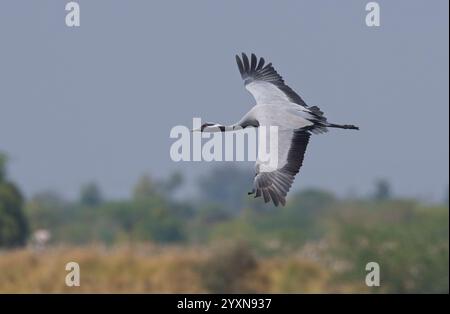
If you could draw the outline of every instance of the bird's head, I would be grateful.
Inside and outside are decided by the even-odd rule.
[[[225,127],[222,125],[215,123],[205,122],[207,123],[203,123],[200,128],[192,129],[192,132],[221,132],[223,131]]]

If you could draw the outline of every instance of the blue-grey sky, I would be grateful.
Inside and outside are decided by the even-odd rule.
[[[209,121],[228,123],[238,120],[253,104],[253,100],[244,88],[233,55],[242,51],[255,53],[273,63],[289,85],[311,105],[318,105],[334,123],[353,123],[362,127],[360,132],[335,130],[312,138],[301,173],[295,184],[296,188],[315,186],[330,189],[340,194],[369,192],[375,178],[388,178],[397,194],[432,199],[442,198],[449,181],[449,98],[448,1],[378,1],[381,8],[381,27],[369,29],[365,24],[365,1],[197,1],[140,1],[80,0],[81,28],[68,28],[65,24],[65,1],[43,0],[39,1],[7,0],[0,3],[0,150],[11,155],[10,176],[30,195],[40,190],[54,189],[71,198],[77,194],[80,184],[95,179],[109,197],[125,197],[141,173],[148,172],[157,177],[163,177],[173,170],[181,170],[193,178],[214,166],[210,163],[173,163],[169,157],[170,129],[177,124],[191,125],[193,116]]]

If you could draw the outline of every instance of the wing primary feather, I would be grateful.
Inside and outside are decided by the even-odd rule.
[[[281,176],[274,176],[274,182],[275,182],[280,185],[280,187],[287,192],[290,188],[290,185],[288,181],[280,175]]]
[[[244,68],[241,60],[239,56],[237,54],[236,56],[236,60],[240,74],[241,74],[241,78],[243,76],[244,72]]]
[[[248,76],[249,69],[250,67],[248,58],[246,54],[244,53],[242,53],[242,59],[244,67],[244,71]]]
[[[277,190],[279,195],[280,194],[282,196],[286,196],[287,192],[285,187],[284,187],[275,179],[273,183],[274,186]]]
[[[259,62],[256,68],[257,71],[261,70],[263,67],[265,62],[264,58],[260,58]]]
[[[265,204],[266,202],[267,204],[270,200],[270,196],[268,192],[267,193],[266,189],[261,189],[263,196]]]
[[[279,203],[278,199],[278,195],[274,189],[275,188],[271,187],[269,188],[268,189],[269,193],[272,200],[275,206],[278,207]]]
[[[256,69],[257,63],[257,59],[255,55],[255,54],[252,53],[251,56],[251,63],[250,72],[252,72],[253,73]]]

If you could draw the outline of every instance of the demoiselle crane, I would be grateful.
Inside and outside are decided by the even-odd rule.
[[[272,201],[275,206],[286,204],[286,196],[303,162],[305,153],[311,134],[326,133],[328,128],[352,129],[358,130],[358,126],[329,123],[321,110],[316,106],[309,107],[298,94],[285,84],[283,79],[274,68],[271,63],[265,64],[264,58],[257,58],[253,53],[250,58],[242,52],[242,57],[236,55],[236,61],[246,89],[250,92],[256,101],[256,105],[235,124],[227,126],[214,123],[203,123],[200,129],[192,131],[209,132],[224,132],[249,127],[262,127],[278,126],[278,161],[276,167],[270,167],[258,160],[255,166],[256,173],[254,179],[253,190],[247,194],[257,197],[263,196],[265,203]]]

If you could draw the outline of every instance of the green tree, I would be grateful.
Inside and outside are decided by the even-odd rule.
[[[29,231],[27,220],[23,210],[23,203],[24,203],[22,195],[16,185],[6,180],[6,156],[0,153],[0,247],[10,248],[25,245]]]
[[[101,191],[97,184],[96,184],[92,182],[82,186],[80,192],[80,202],[82,205],[91,206],[96,206],[102,203],[103,199]]]
[[[7,160],[6,155],[5,155],[0,152],[0,182],[4,182],[2,181],[5,180],[6,176],[6,164]]]
[[[163,182],[162,184],[163,188],[163,192],[168,195],[172,195],[177,190],[181,187],[184,182],[184,178],[182,174],[179,172],[174,172],[170,175],[169,175],[168,179]]]
[[[330,246],[327,250],[334,260],[349,265],[341,270],[335,282],[342,280],[360,285],[364,288],[365,265],[372,260],[380,264],[382,285],[378,288],[370,288],[370,292],[405,293],[449,293],[449,240],[448,236],[449,228],[448,208],[442,207],[424,207],[412,201],[388,201],[386,202],[367,202],[342,204],[343,206],[335,211],[335,215],[329,217],[330,221],[327,240]]]
[[[36,194],[27,202],[26,207],[27,216],[30,223],[31,230],[44,229],[49,229],[54,235],[56,230],[61,229],[66,230],[65,221],[70,221],[73,217],[69,216],[67,210],[68,204],[56,191],[43,191]]]
[[[145,175],[141,176],[136,184],[133,189],[133,199],[138,200],[143,200],[148,199],[153,197],[157,194],[157,190],[156,186],[149,175],[145,174]]]
[[[241,211],[248,198],[247,192],[253,188],[253,175],[251,171],[243,170],[237,167],[228,165],[214,168],[208,174],[201,177],[198,181],[198,187],[200,191],[202,199],[207,202],[220,204],[235,214]]]
[[[392,196],[391,186],[389,182],[385,179],[380,179],[375,182],[375,190],[373,198],[380,201],[387,200],[391,198]]]

